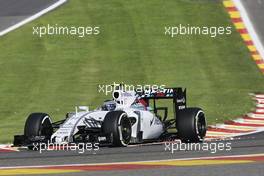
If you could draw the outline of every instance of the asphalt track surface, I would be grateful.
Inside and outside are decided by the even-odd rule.
[[[59,0],[0,0],[0,31],[2,31],[11,26],[29,17],[46,8],[58,1]]]
[[[215,156],[229,156],[249,154],[264,154],[264,132],[241,137],[228,141],[218,141],[223,143],[230,142],[232,149],[229,151],[217,151],[216,153],[212,153],[209,151],[176,151],[173,153],[167,149],[165,152],[165,144],[148,145],[127,147],[125,148],[116,148],[102,147],[97,151],[87,151],[81,154],[75,151],[46,151],[42,153],[38,151],[29,151],[27,150],[18,152],[4,153],[0,153],[0,167],[21,166],[59,165],[68,164],[80,164],[105,163],[135,161],[160,160],[169,159],[192,158]],[[264,170],[263,166],[264,162],[264,159],[256,162],[242,163],[233,163],[229,164],[221,163],[210,164],[206,163],[202,163],[197,165],[189,164],[185,166],[177,166],[161,168],[135,169],[124,169],[99,171],[89,170],[77,172],[64,173],[60,175],[152,175],[175,175],[204,176],[208,175],[221,176],[225,175],[240,176],[264,176]]]
[[[259,37],[259,38],[262,43],[263,46],[264,44],[264,0],[241,0],[242,3],[247,12],[256,32]]]

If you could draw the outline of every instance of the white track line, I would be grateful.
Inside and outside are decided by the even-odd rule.
[[[243,124],[247,124],[260,125],[264,125],[264,121],[262,120],[249,120],[241,118],[238,119],[236,119],[232,121]]]
[[[252,113],[248,113],[247,116],[253,118],[264,118],[264,114],[258,114]]]
[[[247,132],[253,130],[257,129],[255,127],[251,127],[239,126],[235,125],[223,124],[218,124],[214,127],[222,129],[234,130],[238,130]]]
[[[233,135],[221,135],[223,136],[219,135],[220,136],[214,135],[210,135],[212,134],[208,135],[208,137],[212,136],[210,137],[216,137],[217,140],[219,138],[217,137],[222,138],[227,138],[227,139],[231,137],[236,137],[248,135],[257,133],[262,132],[263,132],[264,129],[256,129],[255,131],[242,133],[233,133]],[[205,139],[209,139],[211,138],[207,138]]]
[[[257,94],[257,95],[255,95],[256,98],[260,98],[261,99],[261,98],[264,98],[264,94]],[[253,95],[254,96],[254,95]]]
[[[48,7],[49,8],[44,9],[37,13],[32,16],[31,16],[8,28],[0,32],[0,36],[2,36],[6,34],[11,31],[16,29],[27,23],[32,21],[50,11],[56,8],[66,2],[68,0],[59,0],[59,1]]]
[[[256,112],[263,113],[264,113],[264,109],[258,108],[256,108]]]
[[[207,131],[206,135],[207,134],[209,136],[229,136],[238,135],[242,133],[235,133],[221,132],[211,131]]]
[[[257,124],[264,125],[264,120],[249,120],[245,119],[244,122],[248,124]]]
[[[264,108],[264,104],[257,104],[257,108]]]
[[[239,11],[241,15],[241,19],[242,18],[245,25],[257,49],[262,57],[263,60],[264,58],[264,48],[261,42],[260,41],[260,40],[256,33],[252,23],[251,22],[248,16],[248,14],[243,5],[241,1],[242,0],[233,0],[233,1],[235,5]]]

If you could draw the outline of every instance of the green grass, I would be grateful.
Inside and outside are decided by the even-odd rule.
[[[264,90],[263,77],[250,57],[249,53],[238,33],[233,29],[232,35],[213,38],[206,36],[180,36],[173,38],[164,35],[164,26],[175,26],[181,23],[202,26],[233,26],[221,2],[208,0],[168,0],[164,1],[158,0],[114,0],[110,1],[100,0],[70,0],[67,4],[35,21],[0,38],[0,142],[12,142],[13,134],[22,134],[25,120],[29,113],[39,111],[47,112],[56,119],[62,119],[65,113],[73,110],[75,105],[89,105],[96,108],[106,97],[97,92],[97,84],[110,84],[114,82],[123,82],[129,84],[164,84],[170,86],[182,86],[188,88],[188,105],[193,106],[200,106],[205,110],[209,123],[214,123],[238,116],[250,110],[253,105],[248,93]],[[32,26],[48,25],[46,24],[67,26],[100,26],[100,35],[83,38],[64,36],[46,36],[42,38],[32,35]]]

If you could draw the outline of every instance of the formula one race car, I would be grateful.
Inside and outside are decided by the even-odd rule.
[[[184,142],[202,142],[206,134],[206,119],[203,110],[199,108],[192,108],[186,107],[186,89],[178,88],[165,88],[161,90],[152,90],[147,92],[125,91],[119,85],[112,93],[113,99],[106,101],[97,109],[90,111],[87,106],[77,106],[75,112],[67,113],[64,119],[53,123],[49,115],[45,113],[34,113],[30,114],[26,121],[24,129],[24,135],[16,135],[14,138],[14,146],[26,146],[30,147],[34,143],[39,142],[46,143],[51,142],[56,144],[75,143],[96,142],[100,144],[107,144],[113,146],[126,146],[133,143],[140,143],[152,141],[159,141],[166,140],[171,136],[177,137]],[[174,111],[173,117],[168,118],[168,107],[157,107],[157,100],[164,99],[172,100]],[[176,132],[169,132],[171,128]],[[150,108],[150,103],[154,107]],[[162,118],[160,114],[164,114]]]

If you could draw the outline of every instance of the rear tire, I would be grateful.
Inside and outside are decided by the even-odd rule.
[[[126,146],[129,144],[131,137],[131,124],[129,119],[124,111],[112,111],[107,113],[104,119],[104,121],[102,125],[102,129],[104,134],[112,136],[112,140],[113,146]]]
[[[30,138],[37,136],[45,136],[45,139],[50,139],[50,138],[53,133],[52,123],[51,119],[49,115],[45,113],[33,113],[29,115],[26,121],[24,129],[24,135],[31,143]],[[33,148],[31,147],[33,146],[29,146],[29,149]]]
[[[189,143],[193,143],[202,142],[206,134],[206,120],[205,115],[202,109],[198,108],[187,108],[182,110],[177,114],[176,125],[176,126],[178,133],[179,138],[184,142]]]

